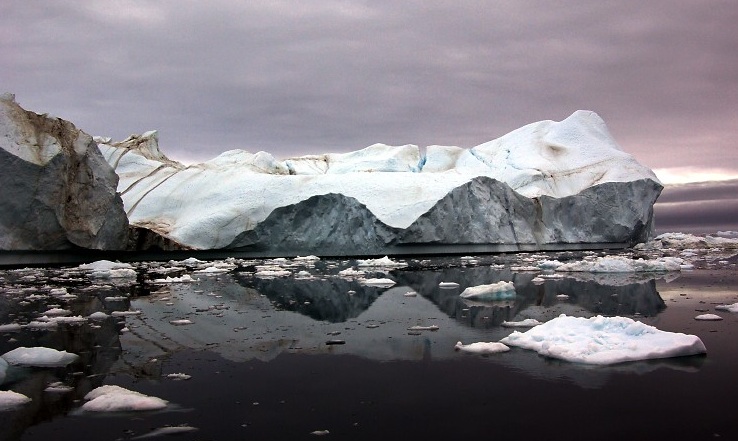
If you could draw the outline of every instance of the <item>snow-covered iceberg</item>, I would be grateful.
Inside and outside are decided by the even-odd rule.
[[[626,317],[607,317],[599,316],[587,318],[562,315],[523,333],[516,331],[499,341],[505,344],[535,351],[542,355],[572,362],[601,365],[606,365],[632,361],[695,355],[706,353],[706,348],[699,337],[692,335],[662,331],[656,328]]]
[[[529,124],[504,136],[472,148],[429,146],[424,155],[414,144],[396,147],[378,144],[350,153],[331,153],[278,160],[266,152],[229,151],[207,162],[188,166],[169,159],[159,150],[157,133],[152,131],[117,142],[98,137],[100,151],[120,176],[119,187],[130,223],[190,249],[239,249],[276,254],[320,253],[337,255],[389,254],[457,249],[487,251],[558,248],[586,244],[632,244],[650,239],[653,225],[653,206],[662,188],[654,173],[618,147],[602,119],[592,111],[577,111],[561,122],[543,121]]]

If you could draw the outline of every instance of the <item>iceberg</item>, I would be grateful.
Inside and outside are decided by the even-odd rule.
[[[699,337],[692,335],[662,331],[656,328],[626,317],[608,317],[598,316],[590,318],[575,317],[562,315],[523,333],[516,331],[500,340],[501,343],[535,351],[545,356],[571,362],[600,365],[606,365],[641,360],[697,355],[706,353],[706,348]]]
[[[128,222],[121,196],[117,194],[118,178],[112,167],[104,160],[92,137],[65,120],[24,110],[16,102],[13,94],[1,94],[0,99],[0,207],[0,250],[63,250],[83,248],[112,250],[125,249],[128,243]]]
[[[626,246],[649,240],[653,234],[653,205],[663,188],[653,172],[622,151],[610,135],[603,120],[595,112],[580,110],[560,122],[544,121],[532,123],[492,141],[468,149],[451,146],[429,146],[423,155],[416,145],[393,146],[375,144],[354,152],[304,156],[279,160],[265,152],[228,151],[205,163],[187,165],[171,160],[160,151],[156,130],[118,142],[98,137],[100,151],[119,176],[118,187],[131,225],[187,249],[234,249],[268,256],[310,254],[363,256],[445,252],[476,252]]]

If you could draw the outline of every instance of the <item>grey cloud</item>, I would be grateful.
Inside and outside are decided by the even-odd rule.
[[[30,109],[64,116],[91,133],[122,138],[133,132],[159,128],[163,150],[170,155],[206,159],[230,148],[270,151],[278,156],[358,149],[378,141],[390,144],[451,144],[469,147],[500,136],[524,124],[544,119],[560,120],[579,108],[598,111],[624,149],[652,167],[738,164],[734,142],[738,131],[738,56],[734,48],[738,8],[730,1],[712,2],[709,7],[698,1],[610,2],[339,2],[323,0],[308,3],[294,2],[115,2],[128,10],[101,9],[100,2],[27,2],[11,0],[0,9],[0,28],[11,37],[0,42],[0,53],[7,62],[0,69],[4,88],[15,93],[20,103]]]

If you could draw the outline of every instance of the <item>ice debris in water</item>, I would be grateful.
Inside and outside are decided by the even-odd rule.
[[[359,282],[364,285],[378,287],[389,287],[393,286],[396,282],[390,279],[386,278],[372,278],[368,279],[363,279]]]
[[[187,374],[183,373],[171,373],[166,375],[167,378],[175,380],[187,380],[191,378],[191,376]]]
[[[0,391],[0,411],[5,411],[15,409],[31,401],[30,398],[22,394],[12,391]]]
[[[181,283],[191,283],[196,282],[199,280],[192,278],[190,275],[186,274],[180,277],[170,277],[154,279],[152,283],[158,284]]]
[[[701,314],[694,317],[695,320],[704,321],[719,321],[724,319],[718,315],[714,314]]]
[[[460,295],[461,298],[473,300],[501,300],[514,298],[516,294],[515,288],[513,282],[500,281],[500,282],[490,284],[474,286],[466,288]]]
[[[461,341],[460,341],[455,344],[455,349],[460,351],[478,354],[489,354],[505,352],[511,350],[508,346],[502,343],[498,342],[477,342],[464,345]]]
[[[459,286],[459,284],[455,282],[440,282],[439,285],[440,288],[455,288]]]
[[[500,326],[507,327],[533,327],[542,324],[541,322],[535,319],[530,318],[519,321],[503,321]]]
[[[159,428],[155,429],[149,433],[130,438],[134,440],[137,439],[142,439],[162,436],[169,435],[173,435],[191,432],[199,430],[198,428],[184,424],[185,425],[173,426],[166,426]]]
[[[385,267],[383,268],[405,267],[409,265],[404,262],[395,261],[391,259],[387,256],[383,256],[385,257],[375,259],[357,260],[357,266],[362,267]]]
[[[82,410],[96,412],[115,412],[156,410],[166,408],[168,402],[160,398],[149,396],[114,385],[105,385],[94,389],[87,394],[84,398],[89,401],[82,406]]]
[[[12,365],[39,367],[63,367],[79,359],[78,355],[64,351],[59,351],[51,348],[41,347],[19,347],[3,354],[2,358]]]
[[[738,313],[738,303],[732,303],[734,304],[726,305],[721,305],[715,306],[716,311],[717,310],[726,311],[733,313]]]
[[[650,260],[638,259],[633,259],[623,256],[605,256],[594,258],[586,258],[580,261],[565,263],[549,260],[543,261],[539,264],[539,268],[544,269],[553,269],[560,272],[580,272],[605,273],[659,272],[680,271],[686,265],[683,259],[676,257],[662,257]]]
[[[136,278],[137,274],[132,265],[126,263],[114,262],[107,260],[101,260],[86,264],[78,265],[79,270],[89,271],[88,276],[92,278]]]
[[[706,353],[706,348],[698,336],[662,331],[653,327],[626,317],[608,317],[598,316],[590,318],[574,317],[562,315],[523,333],[516,331],[499,341],[505,344],[535,351],[542,355],[567,361],[590,364],[603,365],[642,360],[694,355]]]

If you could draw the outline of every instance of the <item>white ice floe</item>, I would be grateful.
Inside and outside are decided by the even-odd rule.
[[[70,392],[74,390],[74,388],[61,382],[55,382],[48,385],[44,390],[45,392],[52,393],[66,393]]]
[[[464,345],[461,341],[460,341],[455,344],[455,349],[465,352],[479,354],[489,354],[505,352],[511,350],[508,346],[502,343],[498,342],[477,342]]]
[[[217,266],[209,266],[193,271],[195,274],[202,275],[218,275],[223,274],[229,272],[232,268]]]
[[[715,314],[701,314],[694,317],[695,320],[704,321],[719,321],[724,319],[720,316]]]
[[[449,288],[447,289],[454,288],[455,288],[459,286],[459,284],[455,282],[440,282],[439,285],[440,288],[445,288],[443,289]]]
[[[357,266],[362,267],[371,267],[394,268],[406,267],[408,264],[404,262],[392,260],[387,256],[383,256],[385,257],[375,259],[357,260]]]
[[[420,325],[416,325],[408,328],[409,331],[436,331],[440,328],[436,325],[432,325],[424,326]]]
[[[606,317],[600,316],[586,318],[562,315],[523,333],[516,331],[499,341],[505,344],[535,351],[542,355],[572,362],[603,365],[640,360],[686,356],[706,353],[706,348],[698,336],[663,331],[640,322],[624,317]]]
[[[94,412],[116,412],[139,411],[158,410],[166,408],[168,402],[160,398],[149,396],[114,385],[106,385],[94,389],[87,394],[84,398],[89,401],[82,406],[82,410]]]
[[[136,278],[137,275],[135,270],[132,265],[126,263],[114,262],[107,260],[101,260],[86,264],[78,265],[78,269],[88,272],[88,276],[92,278],[110,278],[114,279],[121,278]]]
[[[23,326],[21,324],[17,323],[9,323],[11,324],[6,324],[0,325],[0,332],[16,332],[22,330]]]
[[[31,398],[19,393],[12,391],[0,391],[0,411],[6,411],[15,409],[31,401]]]
[[[51,348],[41,347],[19,347],[3,354],[2,357],[11,365],[39,367],[62,367],[74,362],[79,359],[78,355],[64,351],[59,351]]]
[[[390,287],[396,284],[396,282],[390,279],[386,278],[372,278],[368,279],[363,279],[359,281],[363,285],[377,287]]]
[[[177,326],[189,325],[195,323],[190,320],[186,319],[180,319],[176,320],[170,320],[170,324]]]
[[[287,277],[293,274],[291,271],[277,268],[278,269],[262,269],[257,271],[253,276],[260,278],[268,278]]]
[[[110,314],[114,317],[118,317],[133,316],[142,314],[142,310],[128,310],[124,311],[114,311]]]
[[[338,272],[339,276],[344,277],[363,277],[366,273],[365,271],[352,268],[347,268]]]
[[[312,262],[319,261],[320,257],[314,255],[310,255],[308,256],[298,256],[293,259],[294,261],[303,262]]]
[[[104,312],[100,311],[98,311],[93,313],[88,316],[89,319],[97,321],[101,321],[106,319],[110,316]]]
[[[72,312],[68,310],[60,308],[51,308],[41,314],[48,316],[67,316],[72,314]]]
[[[461,298],[473,300],[502,300],[514,298],[516,294],[515,288],[513,282],[500,281],[496,283],[474,286],[466,288],[460,295]]]
[[[716,311],[717,310],[726,311],[733,313],[738,313],[738,303],[732,303],[734,304],[726,305],[721,305],[715,306]]]
[[[665,247],[681,249],[718,248],[738,248],[738,237],[722,232],[723,234],[699,236],[685,233],[678,233],[672,232],[670,233],[664,233],[654,238],[654,240],[644,245],[647,248],[654,248]]]
[[[566,263],[562,263],[554,268],[556,271],[565,272],[617,273],[644,272],[657,272],[680,271],[685,263],[683,259],[675,257],[662,257],[655,259],[648,260],[640,259],[633,259],[623,256],[605,256],[592,259],[586,258],[580,261]],[[549,261],[548,266],[553,265],[553,261]]]
[[[187,380],[191,378],[191,376],[187,374],[183,373],[171,373],[166,375],[167,378],[175,380]]]
[[[180,277],[172,277],[168,276],[162,279],[162,278],[155,279],[151,282],[157,284],[182,283],[191,283],[199,281],[199,279],[192,278],[189,274],[185,274]]]
[[[537,326],[543,323],[535,319],[530,318],[519,321],[503,321],[500,326],[507,327],[532,327]]]

